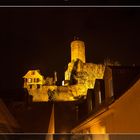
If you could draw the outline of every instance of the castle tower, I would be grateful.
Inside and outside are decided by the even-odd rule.
[[[84,42],[77,39],[77,40],[72,41],[71,44],[71,62],[73,61],[77,61],[75,60],[80,59],[84,64],[86,62],[85,53],[85,46]]]

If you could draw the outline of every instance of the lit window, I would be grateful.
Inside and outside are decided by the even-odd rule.
[[[31,83],[32,81],[32,79],[30,77],[28,80],[28,83]]]
[[[64,81],[62,81],[62,86],[64,86]]]

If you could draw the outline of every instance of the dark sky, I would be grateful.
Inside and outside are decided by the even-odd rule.
[[[89,8],[75,8],[69,7],[65,8],[60,7],[52,8],[51,7],[39,8],[23,7],[25,8],[4,8],[0,7],[0,50],[1,70],[0,91],[21,88],[23,83],[22,78],[26,72],[30,69],[40,69],[42,74],[46,76],[53,76],[53,72],[56,71],[58,72],[58,78],[62,81],[65,67],[70,60],[70,43],[73,39],[75,35],[85,42],[86,48],[86,56],[87,62],[99,63],[103,63],[104,58],[108,57],[114,60],[116,60],[125,65],[140,64],[140,55],[139,57],[140,49],[140,8],[121,8],[123,7],[117,8],[110,7],[96,8],[95,7]]]

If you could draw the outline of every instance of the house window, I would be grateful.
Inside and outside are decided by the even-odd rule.
[[[40,81],[38,77],[36,80],[38,83]]]
[[[38,85],[37,83],[37,89],[41,88],[40,87],[39,83]]]
[[[32,85],[29,85],[30,89],[32,88]]]
[[[28,83],[31,83],[32,81],[32,79],[30,77],[28,80]]]

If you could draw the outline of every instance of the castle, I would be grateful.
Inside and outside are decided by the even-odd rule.
[[[103,79],[104,72],[105,68],[105,65],[101,64],[88,63],[86,62],[85,49],[85,44],[84,42],[79,40],[80,39],[77,39],[71,42],[71,62],[68,63],[67,69],[65,72],[65,77],[63,81],[61,86],[57,86],[57,74],[55,71],[54,76],[55,77],[48,77],[44,78],[43,74],[42,76],[39,70],[30,70],[23,76],[24,80],[24,88],[26,88],[28,92],[32,97],[33,102],[46,102],[51,100],[52,101],[73,101],[78,99],[82,97],[86,98],[87,92],[88,89],[92,89],[94,88],[94,84],[96,79]]]

